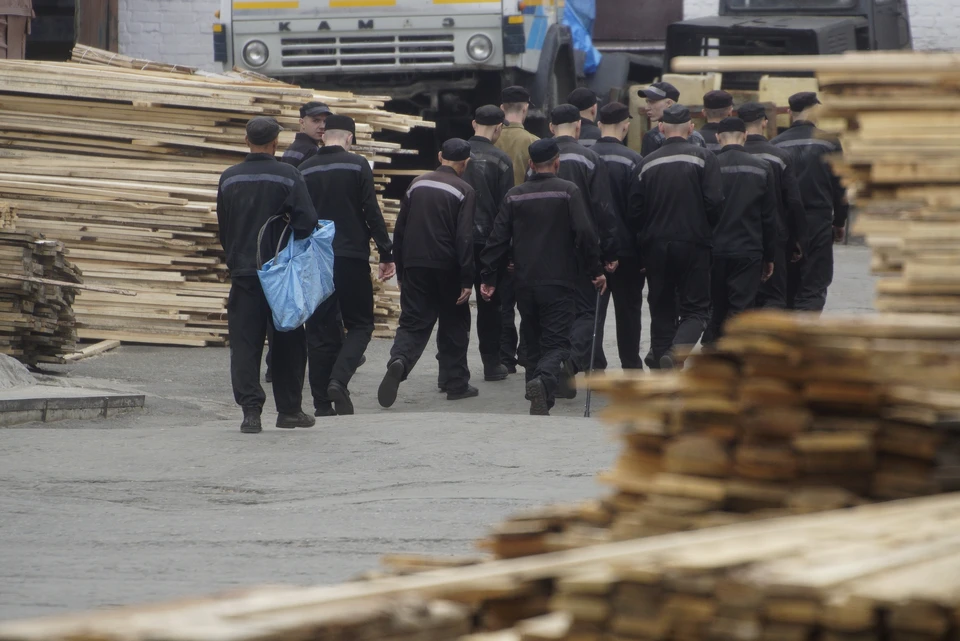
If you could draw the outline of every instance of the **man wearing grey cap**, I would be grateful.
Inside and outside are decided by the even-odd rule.
[[[804,256],[788,276],[787,304],[790,309],[821,312],[825,306],[828,288],[832,282],[834,268],[833,243],[843,241],[849,210],[845,189],[825,158],[829,154],[842,153],[839,141],[817,128],[815,123],[819,100],[815,92],[801,92],[789,97],[792,126],[771,142],[791,155],[796,169],[807,219],[807,244],[804,248]]]
[[[281,159],[283,162],[297,167],[308,159],[316,155],[325,129],[325,120],[332,112],[326,104],[312,101],[307,103],[300,108],[300,131],[296,136],[294,141],[285,151]]]
[[[443,143],[439,157],[441,167],[415,179],[402,198],[394,233],[394,254],[401,294],[401,316],[386,372],[378,392],[379,404],[388,409],[396,400],[399,386],[416,365],[429,341],[435,325],[439,325],[437,339],[440,370],[446,373],[447,400],[460,400],[477,396],[479,391],[469,384],[470,374],[467,359],[471,319],[469,301],[474,283],[474,235],[475,191],[461,178],[470,162],[470,145],[462,139],[454,138]]]
[[[646,89],[641,92],[646,98],[646,115],[651,125],[651,129],[643,136],[641,146],[641,155],[645,157],[662,147],[666,139],[663,135],[657,123],[661,121],[664,110],[678,103],[680,99],[680,92],[675,86],[667,82],[658,82],[652,84]],[[694,131],[692,135],[688,136],[688,142],[703,147],[707,146],[704,139],[698,132]]]
[[[243,162],[228,169],[221,175],[217,198],[219,234],[232,280],[228,303],[228,328],[230,344],[231,378],[236,402],[243,410],[242,433],[257,433],[262,430],[261,414],[266,395],[259,381],[260,364],[267,328],[272,326],[272,314],[258,279],[258,237],[261,229],[272,215],[284,215],[296,237],[307,237],[316,226],[318,219],[302,176],[297,169],[276,160],[277,140],[281,127],[273,118],[257,117],[247,123],[246,140],[251,152]],[[312,427],[316,420],[302,412],[301,403],[306,361],[306,347],[303,327],[287,332],[274,332],[274,369],[273,394],[279,414],[276,425],[281,428]],[[262,250],[271,258],[281,239],[284,221],[275,221],[268,226],[263,238]]]
[[[699,342],[710,316],[710,271],[713,230],[720,218],[723,202],[723,187],[718,160],[712,152],[687,142],[694,130],[689,110],[681,105],[672,105],[663,112],[659,127],[665,140],[663,147],[642,159],[631,190],[628,221],[638,238],[649,287],[648,300],[651,312],[651,344],[653,364],[668,369],[681,364],[685,353]]]

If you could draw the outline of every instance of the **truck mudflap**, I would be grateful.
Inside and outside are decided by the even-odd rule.
[[[531,98],[535,106],[547,112],[566,97],[577,85],[577,69],[574,60],[572,39],[569,27],[562,25],[551,25],[547,31],[543,44],[538,68],[530,88]]]

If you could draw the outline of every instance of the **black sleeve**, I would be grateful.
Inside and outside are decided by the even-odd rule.
[[[579,189],[573,187],[569,204],[569,210],[572,230],[575,238],[575,245],[582,263],[586,268],[588,275],[593,278],[603,273],[599,240],[590,217],[587,211],[586,204]]]
[[[768,263],[774,261],[778,236],[777,230],[778,226],[778,201],[776,195],[776,182],[774,176],[773,169],[767,170],[766,186],[761,213],[763,256],[763,260]]]
[[[217,200],[217,208],[218,230],[220,243],[225,252],[229,253],[226,240],[226,217],[225,206],[222,192],[222,188],[218,185]]]
[[[831,177],[832,186],[834,215],[833,224],[836,228],[845,226],[849,215],[849,205],[846,196],[846,190],[842,184],[840,179],[833,170],[828,164],[828,170]],[[837,151],[842,153],[842,147],[837,142]]]
[[[481,279],[485,285],[496,285],[497,276],[511,249],[513,218],[513,212],[511,204],[504,198],[493,224],[493,228],[485,246],[480,255],[482,267]]]
[[[802,199],[798,180],[792,164],[788,164],[782,172],[781,178],[782,198],[786,208],[786,219],[788,228],[790,247],[798,243],[805,248],[807,241],[807,224],[805,208]]]
[[[610,200],[612,196],[608,171],[603,161],[597,161],[590,182],[590,192],[591,208],[601,249],[602,259],[606,262],[616,261],[619,251],[617,216]]]
[[[628,228],[636,239],[638,238],[644,229],[645,217],[645,186],[643,182],[641,171],[643,164],[642,160],[637,166],[632,176],[630,183],[627,209],[625,213],[625,221]]]
[[[473,236],[476,202],[476,195],[474,189],[468,189],[459,209],[456,232],[456,249],[460,271],[461,288],[469,288],[473,286],[476,266],[475,262]]]
[[[723,210],[724,194],[721,171],[719,161],[714,154],[710,153],[705,155],[705,163],[702,176],[702,190],[706,215],[709,223],[712,228],[718,224],[721,218]]]
[[[506,196],[507,192],[515,186],[515,179],[513,165],[511,159],[503,159],[505,164],[499,166],[498,192],[494,194],[497,207],[500,207]]]
[[[364,218],[367,228],[377,247],[379,255],[379,262],[384,263],[393,262],[393,244],[389,237],[384,219],[377,198],[372,170],[365,160],[361,164],[360,178],[361,204]]]
[[[402,280],[403,275],[402,256],[402,248],[406,223],[409,212],[409,198],[407,194],[404,194],[401,199],[401,203],[395,227],[393,238],[393,252],[398,282]]]
[[[653,130],[647,131],[642,138],[641,149],[640,154],[645,157],[657,149],[654,139]]]
[[[284,212],[289,215],[290,224],[294,231],[294,236],[301,239],[308,237],[317,226],[318,217],[305,182],[301,174],[297,171],[294,178],[294,184],[287,197],[284,207]]]

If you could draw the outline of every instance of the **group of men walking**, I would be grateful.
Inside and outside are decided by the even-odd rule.
[[[353,413],[348,384],[372,335],[373,319],[368,245],[372,237],[381,256],[380,277],[398,276],[402,316],[377,398],[382,406],[391,407],[437,329],[438,388],[452,401],[477,396],[468,363],[471,323],[468,301],[476,292],[478,345],[485,381],[501,381],[524,366],[530,414],[548,415],[557,397],[574,398],[576,373],[608,367],[601,334],[610,298],[614,303],[620,364],[624,369],[675,368],[698,342],[710,346],[721,336],[724,320],[753,306],[822,311],[833,272],[832,242],[842,239],[848,211],[842,186],[823,158],[840,147],[815,127],[816,93],[800,93],[789,98],[793,127],[769,142],[767,109],[758,103],[741,104],[734,118],[732,95],[714,90],[702,98],[707,125],[697,132],[675,86],[660,82],[645,90],[648,116],[658,123],[643,138],[641,155],[623,145],[631,117],[627,106],[613,102],[600,108],[595,94],[579,88],[549,114],[552,138],[540,140],[523,129],[531,97],[521,86],[504,89],[501,106],[487,105],[475,111],[473,138],[446,140],[439,154],[439,168],[415,179],[403,196],[391,245],[376,201],[370,167],[363,158],[349,152],[354,123],[315,103],[304,106],[302,132],[287,153],[303,160],[298,172],[271,159],[257,118],[247,128],[252,155],[221,178],[221,234],[233,278],[230,329],[235,396],[245,412],[244,426],[257,431],[264,396],[259,384],[259,358],[270,315],[255,277],[251,280],[248,233],[272,211],[286,214],[295,234],[306,233],[320,216],[336,222],[334,279],[338,293],[319,308],[302,335],[274,336],[274,391],[282,428],[313,423],[299,408],[299,394],[282,388],[302,380],[306,352],[310,362],[310,381],[317,416]],[[640,356],[642,293],[646,283],[651,314],[651,350]],[[317,148],[313,115],[324,112],[323,148]],[[255,312],[248,320],[232,318],[235,305]],[[269,205],[262,189],[267,186],[274,192]]]

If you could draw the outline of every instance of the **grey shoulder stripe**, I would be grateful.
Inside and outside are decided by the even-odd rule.
[[[735,165],[731,166],[721,167],[721,173],[727,174],[740,173],[746,173],[758,175],[763,177],[767,177],[767,172],[761,168],[748,165]]]
[[[569,161],[578,162],[587,166],[591,170],[595,169],[595,165],[592,161],[585,157],[578,154],[572,153],[561,153],[559,157],[561,162]]]
[[[286,158],[291,158],[301,160],[305,157],[303,153],[288,149],[288,150],[284,152],[283,157]]]
[[[785,169],[787,165],[782,159],[775,155],[767,153],[759,153],[754,156],[770,162],[776,164]]]
[[[639,174],[641,178],[646,171],[654,167],[665,164],[680,163],[685,163],[697,165],[701,167],[705,167],[705,160],[698,156],[683,154],[677,155],[665,156],[652,160],[644,164]]]
[[[572,197],[568,192],[560,191],[549,191],[547,192],[534,192],[530,193],[513,195],[506,198],[507,202],[519,202],[544,199],[561,199],[568,200]]]
[[[800,139],[796,140],[788,140],[777,143],[775,143],[777,147],[815,146],[821,146],[833,150],[838,150],[836,144],[828,140],[816,139]]]
[[[284,184],[288,187],[293,187],[295,183],[294,179],[274,174],[243,174],[233,176],[225,180],[222,184],[223,189],[233,184],[245,182],[271,182]]]
[[[623,156],[612,154],[606,155],[601,155],[601,157],[604,161],[617,163],[625,165],[632,167],[635,163],[629,158]]]
[[[359,165],[350,163],[330,163],[332,164],[316,165],[301,171],[304,176],[319,172],[324,172],[336,170],[345,170],[357,172],[361,172],[361,168]]]
[[[442,190],[455,196],[459,201],[463,201],[465,197],[464,194],[451,185],[439,181],[427,180],[420,180],[411,185],[407,192],[408,198],[414,190],[421,188],[429,188]]]

